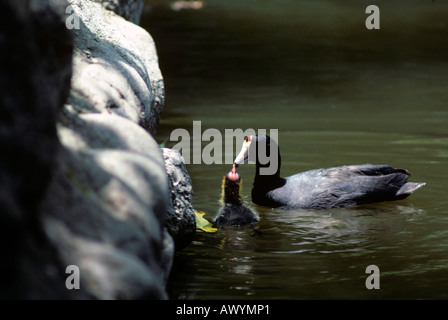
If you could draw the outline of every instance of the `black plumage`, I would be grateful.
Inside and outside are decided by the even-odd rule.
[[[312,170],[296,174],[286,178],[280,177],[281,158],[280,151],[276,142],[267,135],[255,135],[246,140],[246,149],[248,154],[241,154],[237,157],[239,162],[246,160],[249,154],[255,155],[256,172],[252,190],[252,201],[257,204],[272,207],[278,207],[283,206],[295,208],[329,208],[344,207],[377,202],[404,199],[426,183],[407,182],[410,175],[407,170],[394,168],[388,165],[352,165]],[[267,150],[267,155],[269,159],[271,147],[276,148],[277,152],[277,157],[264,164],[260,163],[257,151],[260,143],[267,143],[263,150]],[[273,174],[267,175],[261,174],[260,169],[272,166],[272,161],[277,161],[277,169]]]
[[[259,221],[258,215],[250,208],[243,203],[240,194],[240,189],[242,181],[237,172],[234,172],[232,176],[230,171],[223,179],[222,190],[222,198],[221,200],[223,204],[218,211],[217,214],[213,220],[213,222],[219,226],[237,226],[252,225]],[[228,176],[232,177],[232,179]]]

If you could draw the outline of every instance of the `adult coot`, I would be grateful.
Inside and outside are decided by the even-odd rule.
[[[267,135],[251,135],[246,138],[243,144],[242,149],[233,162],[238,166],[249,160],[256,163],[256,172],[252,190],[252,201],[257,204],[272,207],[278,207],[283,206],[295,208],[334,208],[351,206],[375,202],[397,200],[406,198],[426,183],[420,183],[406,182],[410,175],[405,169],[397,169],[387,165],[352,165],[312,170],[296,174],[286,178],[280,177],[281,158],[280,151],[276,142]]]
[[[222,198],[223,205],[219,210],[216,216],[212,221],[219,226],[235,226],[252,225],[259,221],[258,215],[247,206],[243,202],[240,195],[240,188],[242,181],[235,167],[223,178],[222,190],[223,193]]]

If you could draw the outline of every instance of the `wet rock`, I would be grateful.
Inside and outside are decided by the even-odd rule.
[[[191,179],[186,169],[184,160],[181,154],[176,150],[167,148],[163,148],[163,155],[168,176],[171,194],[168,209],[168,214],[166,224],[168,231],[172,236],[175,242],[176,249],[181,249],[189,245],[193,240],[196,230],[195,210],[193,209],[192,202],[193,192]]]

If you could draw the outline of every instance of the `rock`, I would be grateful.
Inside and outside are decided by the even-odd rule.
[[[0,298],[58,299],[106,299],[167,298],[166,285],[174,254],[174,240],[165,227],[169,201],[169,184],[161,150],[149,132],[155,132],[163,103],[163,79],[158,66],[154,43],[146,31],[88,0],[31,0],[30,6],[21,6],[15,1],[0,1],[0,12],[3,23],[0,27],[0,81],[2,88],[0,99],[0,146],[2,150],[0,161],[0,247],[5,256],[5,262],[0,264],[2,281]],[[70,32],[66,29],[64,13],[70,2],[80,20],[80,29],[72,31],[75,39],[73,52]],[[80,289],[67,290],[65,268],[75,264],[80,270]]]
[[[145,0],[91,0],[93,1],[101,3],[105,9],[110,10],[121,16],[127,20],[132,22],[136,24],[139,24],[144,5]]]
[[[183,157],[177,150],[167,148],[163,148],[163,154],[165,166],[169,181],[171,195],[168,208],[168,216],[165,224],[174,240],[177,250],[181,249],[189,245],[192,241],[195,235],[196,229],[196,224],[195,211],[192,206],[192,202],[193,192],[191,179],[186,169]]]
[[[59,164],[43,205],[45,231],[53,242],[58,244],[58,251],[64,266],[75,264],[81,269],[81,290],[71,293],[74,299],[81,293],[98,299],[168,298],[165,289],[166,281],[171,267],[174,251],[173,240],[164,228],[168,199],[168,184],[161,151],[158,145],[147,131],[135,123],[118,115],[102,113],[80,114],[66,110],[63,114],[58,129],[60,140],[65,148],[59,154]],[[65,214],[60,214],[62,207]]]
[[[79,267],[80,273],[80,290],[70,290],[70,299],[85,299],[86,297],[90,299],[144,299],[167,298],[165,291],[159,289],[164,288],[165,279],[162,277],[157,277],[157,272],[154,271],[160,266],[154,265],[149,268],[131,253],[125,250],[118,250],[112,243],[95,241],[87,237],[82,237],[78,236],[65,225],[57,220],[47,219],[47,227],[51,232],[52,237],[61,241],[60,246],[62,255],[61,259]]]
[[[159,123],[160,115],[164,102],[164,89],[163,78],[160,71],[154,42],[151,37],[145,30],[106,10],[100,4],[87,0],[69,0],[75,15],[79,18],[79,30],[74,29],[75,38],[74,73],[72,80],[71,95],[67,103],[79,113],[114,113],[131,120],[145,128],[150,132],[154,133]]]
[[[132,152],[106,148],[104,149],[88,149],[75,151],[63,150],[60,155],[61,163],[49,188],[47,197],[43,204],[45,230],[52,241],[58,244],[58,251],[64,266],[73,264],[79,266],[81,273],[81,290],[98,299],[138,298],[142,296],[154,298],[166,298],[165,281],[171,266],[172,252],[165,253],[166,234],[163,225],[164,218],[163,214],[166,210],[166,196],[168,188],[161,157],[157,155],[158,149],[153,155],[148,156]],[[105,272],[100,272],[93,266],[101,266]],[[98,288],[107,288],[107,290],[98,290]],[[74,298],[79,293],[73,292]],[[147,277],[144,282],[141,277]]]
[[[58,165],[42,206],[44,230],[56,247],[62,266],[78,265],[81,275],[81,289],[69,291],[70,298],[121,299],[152,298],[159,299],[167,298],[166,283],[172,263],[174,251],[173,239],[166,230],[165,225],[169,191],[168,181],[160,148],[148,131],[153,132],[157,126],[163,101],[163,79],[158,66],[154,44],[146,31],[116,15],[103,9],[101,5],[85,0],[69,0],[80,19],[80,29],[75,31],[75,51],[74,55],[72,85],[69,98],[60,117],[58,134],[63,147],[58,156]]]
[[[112,149],[130,151],[150,157],[155,156],[161,161],[161,151],[158,145],[155,141],[144,129],[125,118],[112,114],[100,114],[96,113],[84,114],[78,114],[74,112],[64,112],[58,125],[59,136],[62,143],[72,149],[80,151],[88,149]],[[158,163],[163,165],[163,162]]]
[[[63,279],[63,273],[58,272],[56,256],[52,246],[46,238],[40,226],[39,208],[53,174],[53,167],[57,161],[57,153],[60,146],[56,132],[56,120],[63,103],[67,97],[71,74],[72,44],[71,35],[65,27],[61,14],[65,9],[66,2],[61,1],[33,1],[24,2],[12,1],[0,1],[0,84],[1,90],[0,103],[0,249],[3,255],[0,271],[1,282],[0,291],[0,298],[29,298],[41,283],[48,283],[47,289],[64,298],[64,291],[51,284]],[[42,292],[41,297],[48,296]]]

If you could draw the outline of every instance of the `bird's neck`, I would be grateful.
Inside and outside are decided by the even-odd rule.
[[[276,180],[280,179],[281,159],[279,151],[278,152],[278,156],[275,160],[271,161],[270,160],[267,164],[263,164],[258,161],[257,160],[256,167],[256,172],[255,179],[264,180]]]
[[[284,180],[285,179],[281,178],[279,174],[271,175],[262,175],[256,174],[254,181],[255,186],[256,185],[260,185],[273,186],[277,185],[277,182],[283,182]]]
[[[274,207],[278,207],[282,205],[280,202],[278,202],[270,196],[268,196],[269,192],[278,188],[283,187],[286,183],[286,179],[281,178],[279,174],[274,175],[256,175],[254,181],[252,188],[251,197],[253,202],[260,205]]]
[[[272,143],[268,149],[267,147],[267,163],[262,163],[261,159],[257,157],[256,166],[256,172],[253,186],[253,190],[262,193],[275,189],[284,185],[286,180],[280,177],[281,161],[280,150],[277,145],[274,146],[276,152],[272,152],[271,148],[273,147]]]
[[[280,187],[284,185],[285,181],[284,179],[280,177],[280,167],[278,167],[275,173],[270,175],[262,174],[262,171],[259,169],[263,168],[257,164],[256,171],[256,173],[253,186],[257,189],[262,190],[268,191]]]
[[[222,201],[226,204],[237,205],[241,205],[243,201],[242,200],[240,194],[240,187],[242,182],[241,180],[237,182],[230,181],[225,178],[224,178],[222,183]]]
[[[224,199],[223,199],[225,204],[237,205],[241,205],[243,202],[239,194],[239,191],[233,190],[226,190],[225,194],[224,195]]]

